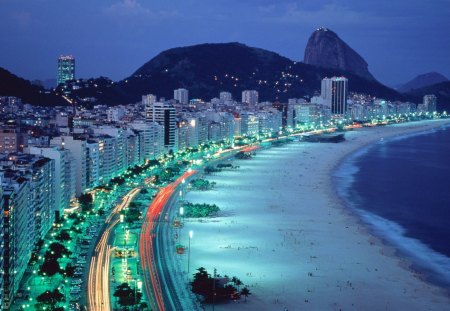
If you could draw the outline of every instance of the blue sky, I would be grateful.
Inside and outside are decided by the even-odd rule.
[[[26,79],[41,79],[54,78],[56,70],[56,58],[62,54],[72,54],[77,60],[77,77],[94,77],[102,75],[117,80],[124,78],[162,51],[174,47],[210,42],[223,42],[238,41],[248,45],[268,49],[295,60],[303,60],[304,50],[310,34],[318,27],[325,26],[334,31],[369,63],[369,69],[378,80],[389,85],[405,82],[419,74],[436,70],[450,79],[450,0],[392,0],[388,1],[338,0],[293,1],[243,0],[236,1],[212,0],[156,0],[152,1],[136,0],[97,0],[93,1],[39,0],[0,0],[0,66]]]

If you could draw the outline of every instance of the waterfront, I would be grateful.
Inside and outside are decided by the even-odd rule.
[[[294,143],[259,151],[254,159],[238,161],[239,169],[222,172],[207,178],[217,183],[216,189],[205,192],[189,192],[185,199],[191,202],[217,204],[222,210],[220,217],[200,221],[187,219],[183,234],[192,229],[195,233],[191,246],[191,267],[197,268],[203,265],[209,272],[216,268],[218,273],[237,276],[249,287],[253,295],[238,306],[216,306],[217,311],[232,308],[240,310],[253,310],[266,308],[296,310],[299,306],[313,310],[338,309],[373,310],[444,310],[450,302],[446,292],[435,286],[423,281],[406,266],[407,262],[394,255],[394,250],[382,244],[380,240],[371,233],[351,211],[343,207],[341,200],[337,197],[330,177],[337,164],[351,153],[380,139],[435,127],[448,122],[444,120],[415,123],[353,131],[346,134],[347,142],[335,144]]]
[[[450,287],[450,248],[447,240],[450,235],[449,221],[446,214],[450,205],[450,196],[447,190],[448,185],[446,181],[450,176],[448,165],[450,134],[449,128],[441,127],[429,131],[383,140],[348,158],[338,170],[336,180],[340,194],[349,206],[355,208],[357,212],[371,227],[373,231],[398,249],[404,256],[409,258],[417,270],[428,273],[431,281]]]

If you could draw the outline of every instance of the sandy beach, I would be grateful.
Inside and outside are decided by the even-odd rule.
[[[450,310],[450,298],[447,292],[424,281],[409,268],[407,262],[395,255],[395,250],[382,244],[342,202],[336,194],[331,177],[336,166],[349,155],[367,145],[388,137],[422,131],[450,123],[450,119],[372,128],[364,128],[346,133],[346,142],[335,144],[294,142],[289,144],[258,151],[255,159],[234,161],[241,168],[207,176],[208,180],[217,182],[215,189],[208,191],[192,191],[187,193],[186,200],[190,202],[217,204],[221,209],[220,217],[199,220],[187,219],[182,232],[182,239],[187,240],[188,230],[194,230],[194,236],[191,241],[190,266],[191,272],[200,267],[205,267],[211,274],[215,267],[219,274],[239,277],[249,288],[252,294],[247,300],[215,306],[216,310],[427,310]],[[182,270],[186,270],[186,255],[181,255],[177,261]]]

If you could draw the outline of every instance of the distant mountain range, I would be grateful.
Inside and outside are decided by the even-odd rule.
[[[413,101],[417,103],[422,101],[420,89],[412,93],[402,94],[376,81],[370,73],[366,62],[333,32],[329,30],[319,29],[312,34],[305,52],[305,60],[311,64],[294,61],[273,52],[236,43],[204,44],[170,49],[162,52],[139,68],[130,76],[116,83],[103,77],[77,83],[77,87],[71,90],[71,97],[75,102],[84,103],[86,98],[95,98],[98,104],[116,105],[132,103],[140,101],[142,95],[151,93],[169,99],[173,97],[173,89],[184,88],[189,90],[190,98],[200,98],[207,100],[218,96],[221,91],[230,91],[235,99],[240,100],[242,90],[250,89],[258,90],[261,101],[285,101],[289,98],[313,96],[320,93],[321,80],[325,77],[344,76],[349,79],[349,91],[368,94],[376,97],[390,100]],[[42,88],[15,76],[5,70],[0,70],[0,95],[11,95],[21,97],[26,103],[54,105],[64,103],[59,94],[63,91],[61,87],[52,92],[47,92]],[[450,103],[450,97],[446,91],[439,93],[440,88],[435,91],[441,95],[437,106],[441,109],[440,103],[445,102]],[[329,60],[319,62],[322,58]]]
[[[429,72],[431,73],[427,73],[419,75],[418,76],[399,87],[397,90],[402,93],[414,92],[414,90],[418,90],[419,89],[428,87],[432,85],[447,81],[449,80],[446,77],[439,73],[435,72]]]

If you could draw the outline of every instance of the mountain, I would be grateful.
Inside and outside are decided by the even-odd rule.
[[[321,67],[328,68],[339,69],[353,73],[369,80],[376,80],[369,71],[367,62],[355,51],[349,46],[332,31],[326,28],[320,28],[313,32],[309,39],[305,50],[304,59],[304,63]]]
[[[349,91],[364,93],[383,98],[403,101],[406,97],[372,79],[365,79],[353,73],[338,69],[324,68],[293,61],[276,53],[257,48],[249,47],[240,43],[221,43],[219,44],[205,44],[169,49],[156,56],[134,72],[130,77],[101,89],[97,88],[98,102],[111,105],[131,103],[140,101],[142,95],[151,93],[168,98],[173,98],[173,90],[181,87],[189,90],[190,98],[201,98],[207,100],[218,96],[220,91],[227,91],[232,93],[235,99],[240,100],[242,91],[248,89],[258,90],[260,94],[260,99],[271,101],[276,100],[287,101],[288,98],[310,96],[320,90],[321,81],[324,77],[339,76],[346,76],[349,80]],[[73,92],[75,96],[81,89]],[[90,96],[84,92],[83,96]]]
[[[414,90],[414,89],[418,89],[422,88],[443,82],[448,81],[446,77],[439,73],[435,72],[432,72],[428,73],[419,75],[413,79],[403,85],[397,90],[402,93],[407,93]]]
[[[411,90],[408,95],[418,98],[422,99],[424,95],[432,94],[436,95],[437,99],[437,110],[440,111],[446,110],[448,113],[450,110],[450,81],[446,81],[442,82],[421,88]]]
[[[38,105],[65,105],[68,103],[59,96],[51,92],[46,91],[43,87],[37,85],[33,85],[30,81],[26,80],[15,75],[5,69],[0,67],[0,96],[13,96],[21,98],[24,103],[28,103]]]

